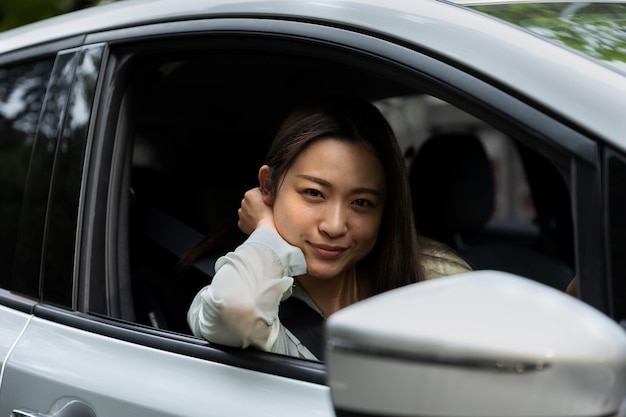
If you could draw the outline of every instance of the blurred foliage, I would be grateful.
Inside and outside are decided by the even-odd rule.
[[[58,15],[104,3],[108,3],[115,0],[0,0],[0,31],[2,31]]]
[[[604,61],[624,70],[626,62],[626,4],[619,3],[554,2],[550,3],[494,4],[475,6],[476,9],[514,24],[525,28],[541,36],[559,42],[595,58]]]

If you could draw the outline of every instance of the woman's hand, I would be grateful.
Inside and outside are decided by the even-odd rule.
[[[273,209],[263,201],[263,196],[259,187],[257,187],[247,191],[244,195],[238,213],[239,219],[238,226],[241,231],[248,235],[260,227],[269,227],[275,229],[275,226],[273,216]]]

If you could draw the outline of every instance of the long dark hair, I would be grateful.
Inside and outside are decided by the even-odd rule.
[[[368,101],[350,97],[331,97],[310,102],[298,108],[289,115],[278,131],[266,155],[266,164],[270,166],[272,174],[269,192],[275,193],[279,186],[280,181],[302,151],[314,141],[326,137],[364,144],[373,150],[380,160],[385,170],[386,186],[386,202],[377,241],[373,249],[357,266],[359,283],[365,296],[370,296],[411,283],[423,280],[424,275],[421,267],[420,254],[412,210],[410,189],[404,159],[394,135],[388,123],[376,107]]]

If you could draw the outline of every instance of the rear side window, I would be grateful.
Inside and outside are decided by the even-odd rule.
[[[52,69],[53,60],[47,60],[17,66],[0,68],[0,231],[0,287],[11,289],[12,275],[20,213],[22,205],[32,148],[48,80]]]

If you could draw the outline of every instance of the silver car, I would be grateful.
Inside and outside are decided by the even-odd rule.
[[[116,417],[200,416],[625,416],[626,408],[626,2],[469,2],[377,0],[125,0],[54,18],[0,33],[0,416]],[[473,272],[445,276],[382,294],[339,311],[326,321],[325,362],[309,361],[253,350],[220,346],[192,336],[184,319],[192,297],[211,280],[214,261],[245,238],[236,227],[236,211],[244,191],[253,185],[266,148],[283,117],[298,101],[324,94],[355,94],[376,104],[389,121],[406,156],[418,232],[457,251],[475,268]],[[186,254],[203,241],[200,261],[185,264]]]

